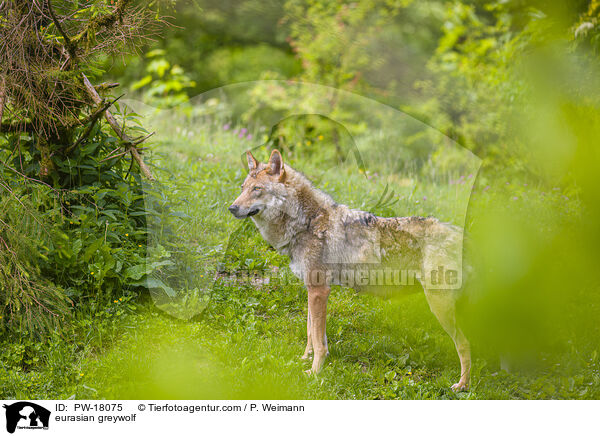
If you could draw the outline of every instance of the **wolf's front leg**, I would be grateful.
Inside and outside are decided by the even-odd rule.
[[[304,354],[302,355],[301,359],[305,360],[309,359],[309,358],[313,351],[311,336],[311,322],[310,307],[308,307],[307,312],[307,343]]]
[[[310,323],[311,337],[314,354],[312,367],[310,373],[314,374],[318,373],[321,369],[328,352],[326,340],[326,309],[328,297],[331,289],[327,286],[308,286],[308,300],[310,316]]]

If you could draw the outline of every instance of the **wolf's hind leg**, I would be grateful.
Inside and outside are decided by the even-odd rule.
[[[313,351],[311,333],[311,322],[310,307],[308,307],[307,312],[307,344],[304,353],[301,357],[301,359],[306,360],[308,360]]]
[[[461,371],[461,376],[459,382],[453,385],[452,389],[456,391],[467,390],[469,386],[471,365],[470,345],[466,337],[457,325],[456,316],[456,295],[454,290],[425,290],[425,294],[431,310],[438,320],[445,331],[449,334],[453,341],[460,359]]]

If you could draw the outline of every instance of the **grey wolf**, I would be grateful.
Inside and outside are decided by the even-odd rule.
[[[326,309],[331,285],[339,284],[349,286],[356,290],[375,293],[392,292],[412,278],[419,281],[431,310],[454,342],[460,361],[461,371],[460,380],[451,387],[455,390],[468,389],[471,363],[469,342],[457,324],[456,309],[462,278],[462,230],[431,217],[398,217],[386,218],[338,204],[327,194],[315,188],[304,175],[285,164],[279,151],[273,150],[267,163],[259,163],[250,152],[246,153],[249,172],[242,186],[242,192],[228,209],[238,219],[251,218],[265,240],[281,253],[289,256],[291,271],[306,284],[308,294],[307,343],[303,358],[308,359],[313,352],[312,366],[308,373],[315,374],[320,371],[328,352],[326,332]]]

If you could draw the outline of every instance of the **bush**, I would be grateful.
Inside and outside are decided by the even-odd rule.
[[[0,275],[2,290],[0,297],[6,305],[3,325],[7,328],[32,332],[49,330],[67,313],[69,300],[74,305],[89,303],[93,311],[131,289],[124,272],[129,268],[145,263],[145,232],[146,214],[138,172],[130,172],[132,163],[115,152],[119,140],[97,125],[93,130],[87,142],[74,150],[70,157],[52,156],[51,163],[54,169],[47,184],[36,179],[40,167],[41,153],[33,136],[13,134],[0,136],[0,161],[5,162],[0,168],[0,186],[3,190],[0,227],[0,260],[4,266]],[[124,113],[123,120],[136,121],[135,115]]]
[[[147,177],[153,178],[140,156],[139,145],[146,137],[133,138],[134,134],[146,133],[134,114],[124,112],[115,116],[108,111],[118,99],[103,97],[115,84],[93,85],[86,76],[96,77],[102,73],[97,67],[98,59],[138,45],[140,41],[154,33],[160,20],[146,7],[139,7],[132,0],[118,0],[110,3],[102,0],[70,1],[57,0],[52,2],[26,2],[10,1],[1,3],[0,40],[0,188],[2,192],[0,220],[0,301],[4,303],[3,327],[15,332],[37,333],[52,329],[66,315],[69,301],[76,305],[87,301],[93,311],[128,289],[121,271],[144,262],[141,252],[145,238],[145,212],[135,160]],[[111,130],[101,124],[104,116]]]
[[[40,259],[48,260],[46,254],[53,238],[52,222],[59,214],[56,207],[50,208],[44,213],[38,212],[38,207],[44,200],[47,189],[38,187],[27,192],[19,188],[11,188],[4,180],[0,180],[0,256],[0,330],[7,328],[16,331],[48,331],[58,326],[67,314],[69,300],[64,293],[63,289],[42,272],[39,263]]]
[[[188,96],[185,91],[188,88],[192,88],[196,85],[188,76],[179,65],[172,65],[165,57],[165,50],[157,49],[149,52],[145,57],[151,60],[146,67],[147,75],[132,85],[132,90],[145,89],[144,96],[147,103],[162,108],[167,108],[189,102]]]

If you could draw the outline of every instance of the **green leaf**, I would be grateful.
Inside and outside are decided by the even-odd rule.
[[[75,255],[79,254],[80,250],[81,252],[82,244],[82,240],[80,239],[76,239],[78,240],[75,240],[72,247],[73,253]]]
[[[86,262],[90,260],[93,255],[97,252],[104,242],[103,238],[100,238],[95,241],[89,246],[86,249],[82,258],[84,262]]]
[[[128,268],[125,270],[124,277],[127,279],[140,280],[143,276],[147,274],[147,271],[146,264],[140,264]]]

